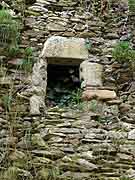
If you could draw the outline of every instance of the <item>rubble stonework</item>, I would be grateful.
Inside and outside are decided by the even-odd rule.
[[[32,88],[33,94],[31,98],[30,99],[30,109],[31,114],[40,114],[40,108],[43,107],[45,108],[46,87],[47,85],[47,64],[70,64],[68,65],[78,64],[85,59],[88,58],[88,51],[85,45],[85,40],[82,38],[68,38],[57,36],[52,36],[45,42],[44,47],[39,58],[39,59],[35,65],[34,64],[32,75]]]
[[[9,59],[4,55],[0,55],[0,61],[1,65],[0,72],[0,160],[1,166],[0,179],[31,179],[41,180],[42,179],[72,179],[77,180],[81,179],[88,180],[92,179],[97,180],[101,179],[106,180],[135,179],[135,142],[135,86],[133,74],[128,63],[120,63],[113,59],[112,54],[112,50],[119,40],[128,40],[131,34],[127,25],[128,8],[123,0],[124,4],[113,1],[115,4],[109,4],[108,10],[101,16],[98,8],[99,17],[93,14],[89,5],[89,1],[85,2],[74,0],[58,0],[31,0],[25,8],[25,26],[22,32],[22,40],[20,48],[32,47],[35,63],[32,78],[30,73],[18,68],[23,60],[22,56]],[[41,55],[45,43],[51,36],[57,36],[69,38],[82,38],[86,40],[85,45],[89,53],[87,60],[91,59],[93,64],[95,63],[103,67],[103,77],[99,81],[96,76],[97,87],[87,86],[84,92],[91,101],[83,101],[84,112],[80,109],[61,108],[55,107],[48,109],[44,106],[44,100],[46,93],[46,88],[47,76],[46,71],[48,59]],[[17,7],[13,8],[12,1],[5,0],[9,4],[9,8],[13,9],[17,12]],[[30,101],[33,108],[30,110]],[[43,109],[39,115],[40,109]]]

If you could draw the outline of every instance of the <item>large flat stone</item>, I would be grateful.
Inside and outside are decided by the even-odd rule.
[[[51,64],[53,64],[76,65],[74,64],[78,65],[84,60],[88,58],[88,51],[86,46],[85,45],[85,39],[81,38],[70,38],[58,36],[52,36],[45,42],[44,47],[42,53],[42,55],[48,59],[48,63]]]
[[[93,99],[104,100],[116,99],[117,95],[116,95],[115,91],[105,90],[100,90],[96,89],[98,90],[85,90],[82,95],[82,99],[85,100],[87,100],[88,101]]]

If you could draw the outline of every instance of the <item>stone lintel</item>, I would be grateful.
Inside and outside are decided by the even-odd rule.
[[[77,64],[79,65],[83,60],[88,59],[88,50],[86,46],[85,45],[85,39],[81,38],[76,38],[70,37],[70,38],[58,36],[52,36],[45,42],[44,47],[42,53],[43,56],[47,58],[48,62],[48,64],[62,64],[68,65]]]

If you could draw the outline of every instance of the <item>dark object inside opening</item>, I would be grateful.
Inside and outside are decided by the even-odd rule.
[[[55,65],[49,64],[47,70],[48,75],[47,86],[47,96],[46,103],[48,107],[52,107],[57,105],[60,106],[68,106],[72,98],[73,94],[74,93],[80,89],[79,71],[79,66],[73,66],[65,65],[67,66],[61,65]]]

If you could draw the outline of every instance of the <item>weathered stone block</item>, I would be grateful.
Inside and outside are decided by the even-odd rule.
[[[135,140],[135,129],[131,130],[128,134],[128,139],[131,140]]]
[[[86,46],[85,45],[85,39],[81,38],[70,38],[57,36],[53,36],[47,40],[44,45],[43,52],[42,50],[42,55],[48,59],[48,63],[51,64],[66,64],[70,65],[75,64],[79,65],[82,61],[88,58],[88,51]]]
[[[114,91],[106,90],[96,90],[92,89],[94,90],[85,90],[82,95],[82,99],[84,100],[88,100],[86,101],[94,99],[102,100],[115,99],[117,97],[115,92]]]
[[[92,63],[88,61],[85,61],[81,63],[80,68],[80,79],[82,82],[81,86],[84,87],[90,86],[94,87],[98,86],[102,86],[102,78],[103,66],[97,63]]]

